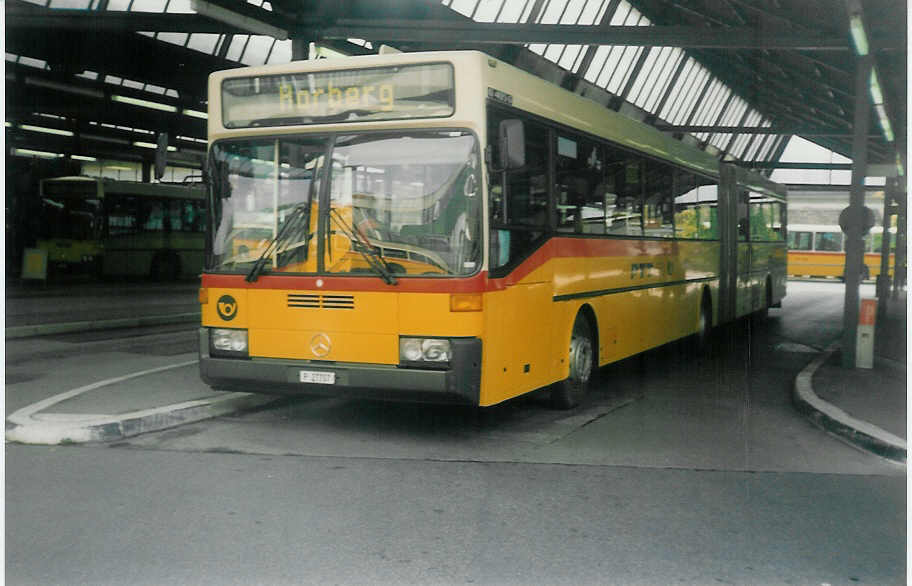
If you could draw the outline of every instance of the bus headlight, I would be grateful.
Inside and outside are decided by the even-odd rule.
[[[220,328],[210,328],[210,355],[217,357],[248,357],[248,334],[247,330]]]
[[[400,337],[399,342],[399,351],[400,363],[409,363],[415,365],[438,366],[448,366],[451,358],[451,347],[450,340],[438,338],[422,338]]]

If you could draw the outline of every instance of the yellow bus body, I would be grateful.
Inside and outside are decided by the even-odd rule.
[[[201,344],[203,378],[217,388],[231,389],[238,381],[261,392],[335,391],[331,388],[297,386],[299,371],[335,372],[335,386],[342,387],[365,371],[378,377],[409,372],[400,366],[399,339],[424,336],[481,341],[479,372],[477,395],[467,395],[474,404],[490,406],[568,378],[568,350],[575,319],[581,314],[593,316],[596,364],[605,365],[698,332],[704,300],[709,300],[711,326],[779,303],[785,294],[786,243],[743,242],[736,245],[731,314],[722,318],[722,246],[719,240],[696,240],[610,237],[590,238],[552,233],[546,242],[504,276],[491,277],[490,242],[485,241],[484,266],[468,278],[411,278],[427,267],[417,267],[391,287],[375,275],[293,275],[275,271],[248,285],[241,275],[203,273]],[[482,145],[488,144],[486,93],[490,87],[512,96],[514,108],[652,157],[667,160],[694,173],[719,176],[718,160],[635,121],[478,52],[455,52],[364,57],[306,63],[314,71],[444,61],[454,64],[455,113],[449,118],[230,129],[222,126],[220,86],[231,77],[301,71],[301,63],[217,73],[210,77],[209,142],[251,137],[434,128],[462,128],[476,133]],[[250,359],[246,363],[215,360],[207,355],[207,330],[215,328],[247,330]],[[335,262],[365,263],[348,243],[331,244]],[[453,311],[456,295],[475,295],[481,300],[477,311]],[[402,378],[402,396],[424,384]],[[234,313],[219,309],[220,298],[237,305]],[[312,271],[316,265],[298,264],[292,271]],[[424,372],[422,380],[438,380],[436,373]],[[749,189],[765,189],[759,177]],[[489,184],[488,169],[482,169],[484,186]],[[486,199],[485,232],[489,230]]]

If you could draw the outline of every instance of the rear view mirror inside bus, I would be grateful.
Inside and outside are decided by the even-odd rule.
[[[504,170],[517,169],[525,166],[525,148],[524,127],[522,121],[517,119],[508,119],[500,122],[499,129],[500,163]]]

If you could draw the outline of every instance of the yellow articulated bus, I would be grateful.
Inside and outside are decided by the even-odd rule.
[[[460,51],[369,56],[238,69],[209,76],[209,159],[210,209],[206,263],[201,284],[200,376],[214,388],[269,393],[315,393],[489,406],[547,386],[556,407],[571,408],[584,397],[595,368],[686,336],[705,336],[714,325],[778,305],[786,293],[785,193],[783,188],[666,136],[656,130],[481,53]]]
[[[103,277],[150,277],[156,280],[171,280],[186,276],[199,276],[203,262],[205,217],[205,190],[199,185],[131,182],[81,176],[47,178],[40,182],[41,212],[37,222],[37,248],[47,251],[48,266],[58,271],[73,273],[84,272]]]
[[[845,237],[839,225],[791,224],[788,228],[788,275],[794,277],[820,277],[844,279],[845,265]],[[862,267],[862,276],[864,280],[877,278],[881,272],[881,255],[883,235],[883,226],[874,226],[864,238],[864,263]],[[894,254],[896,242],[896,228],[890,228],[891,235],[888,273],[892,278],[894,266]]]

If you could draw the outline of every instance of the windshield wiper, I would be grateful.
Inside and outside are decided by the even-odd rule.
[[[248,282],[255,282],[272,254],[278,249],[280,243],[284,241],[286,235],[297,233],[302,223],[310,218],[310,205],[306,203],[295,206],[286,216],[284,223],[276,235],[269,243],[264,251],[255,262],[245,279]],[[305,243],[310,237],[309,233],[305,238]]]
[[[371,268],[381,277],[384,282],[390,285],[396,285],[397,281],[393,275],[386,261],[367,239],[364,235],[347,223],[339,211],[335,208],[330,208],[330,215],[342,232],[353,244],[352,248],[356,250],[360,253]]]

